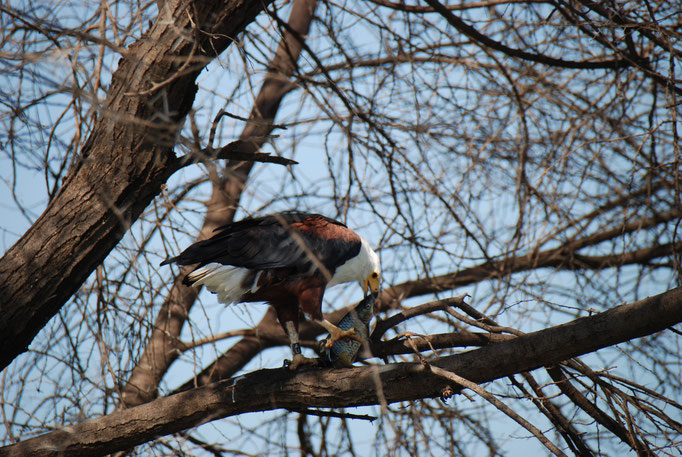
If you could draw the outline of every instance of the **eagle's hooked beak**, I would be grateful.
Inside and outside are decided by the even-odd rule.
[[[380,276],[378,272],[374,270],[365,280],[361,281],[361,286],[366,297],[371,293],[379,293],[379,288]]]

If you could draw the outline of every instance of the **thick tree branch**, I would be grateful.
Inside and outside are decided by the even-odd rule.
[[[155,400],[149,403],[77,424],[0,449],[0,456],[42,456],[101,455],[145,442],[157,436],[172,433],[213,420],[243,413],[281,408],[298,410],[308,407],[348,407],[414,400],[439,396],[449,383],[429,372],[426,366],[416,363],[405,363],[343,369],[315,369],[294,373],[283,369],[263,370]],[[618,306],[605,312],[518,337],[510,341],[492,344],[476,350],[437,359],[430,364],[454,373],[473,382],[480,383],[553,364],[615,344],[661,331],[682,321],[682,288],[678,288],[634,303]],[[378,395],[378,381],[382,399]]]

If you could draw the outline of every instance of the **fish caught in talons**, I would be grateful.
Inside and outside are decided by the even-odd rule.
[[[357,358],[360,351],[364,343],[368,343],[369,335],[369,324],[373,315],[374,307],[378,294],[372,293],[359,302],[357,306],[345,315],[337,325],[339,329],[345,332],[352,330],[354,336],[351,340],[339,339],[330,343],[331,335],[320,341],[318,350],[319,356],[319,365],[325,367],[351,367],[353,363]]]

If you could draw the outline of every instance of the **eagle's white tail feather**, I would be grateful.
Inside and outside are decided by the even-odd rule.
[[[242,295],[247,292],[253,292],[257,289],[256,280],[249,289],[242,286],[244,279],[249,272],[249,269],[216,263],[210,263],[194,271],[188,275],[188,279],[192,281],[195,286],[203,285],[212,292],[217,294],[219,301],[228,304],[239,302]]]

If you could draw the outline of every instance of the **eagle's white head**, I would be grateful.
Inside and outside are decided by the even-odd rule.
[[[347,282],[358,281],[365,294],[372,292],[378,292],[381,276],[381,270],[379,257],[364,238],[360,237],[361,243],[361,247],[359,253],[354,257],[345,262],[344,264],[337,268],[328,285],[331,286]]]

